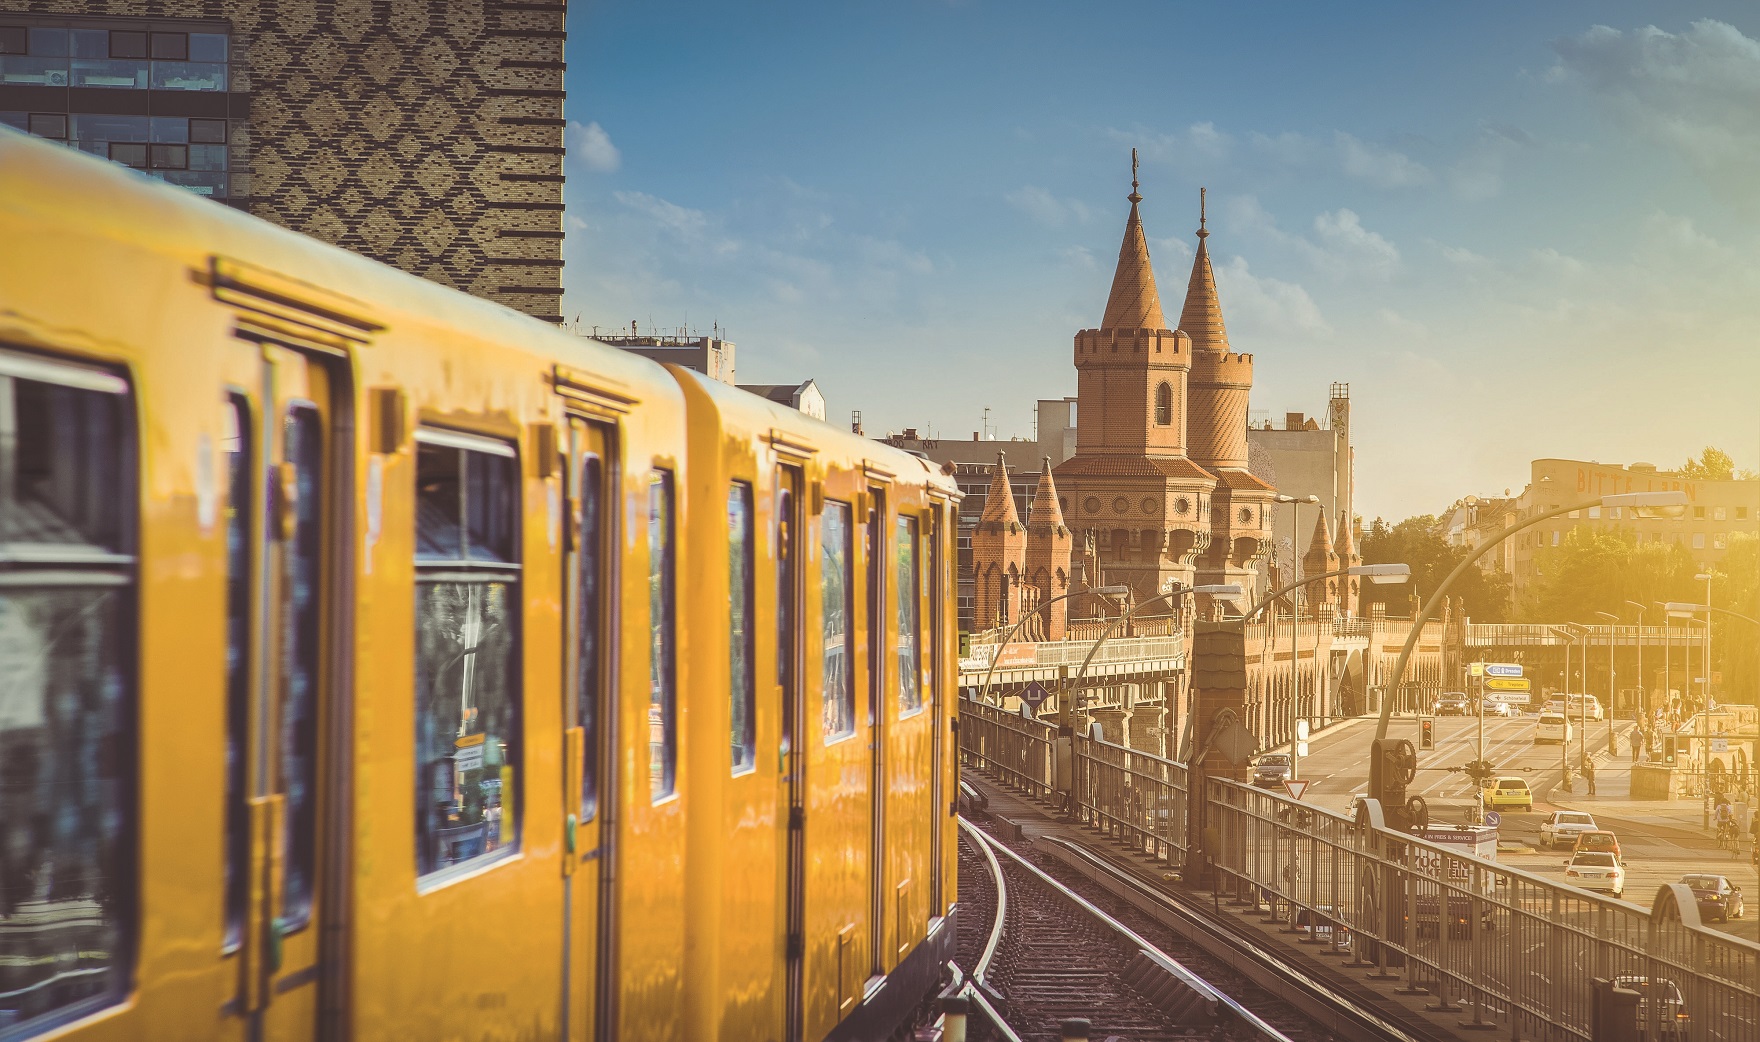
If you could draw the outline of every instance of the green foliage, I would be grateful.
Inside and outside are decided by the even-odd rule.
[[[1721,449],[1711,446],[1706,446],[1698,459],[1690,459],[1681,467],[1681,472],[1684,477],[1701,480],[1731,480],[1735,471],[1734,463],[1731,457]]]
[[[1404,585],[1365,585],[1367,600],[1386,604],[1389,616],[1411,617],[1422,603],[1414,597],[1428,598],[1469,551],[1465,548],[1452,546],[1435,531],[1439,523],[1435,516],[1419,515],[1390,526],[1381,518],[1373,520],[1363,540],[1361,551],[1363,563],[1405,563],[1412,568],[1412,581]],[[1510,577],[1473,568],[1464,574],[1449,591],[1449,596],[1461,598],[1466,614],[1476,622],[1499,622],[1508,620]]]

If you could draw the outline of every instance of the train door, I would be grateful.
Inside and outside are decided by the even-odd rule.
[[[947,722],[948,707],[942,694],[944,659],[943,634],[946,586],[943,572],[944,506],[938,501],[931,501],[928,573],[930,590],[928,651],[931,677],[928,695],[931,706],[931,791],[930,916],[941,916],[945,909],[943,886],[943,809],[948,800],[943,778],[952,733]]]
[[[805,886],[806,725],[800,687],[798,630],[800,615],[801,513],[802,471],[787,465],[778,467],[773,516],[777,578],[777,703],[781,717],[781,773],[787,826],[785,858],[785,1042],[800,1042],[804,1032]]]
[[[614,685],[615,526],[618,483],[614,434],[609,426],[574,417],[569,423],[566,460],[569,530],[565,588],[567,621],[566,676],[570,678],[569,696],[564,701],[564,951],[564,1038],[572,1040],[609,1039],[611,1007],[606,970],[612,963],[610,950],[613,868],[610,846],[615,833],[607,820],[616,804],[612,793],[615,760],[607,737],[616,720],[611,695]]]
[[[335,434],[340,399],[323,360],[276,343],[253,344],[240,350],[224,409],[223,445],[228,498],[228,626],[226,946],[240,966],[235,1008],[248,1020],[250,1037],[274,1042],[312,1039],[321,1033],[320,984],[326,953],[337,951],[337,938],[325,939],[335,884],[325,868],[344,794],[330,789],[342,774],[336,751],[325,739],[335,707],[331,662],[337,651],[326,631],[342,573],[325,565],[340,558],[339,489],[345,477]]]
[[[886,796],[885,773],[885,687],[887,655],[887,564],[891,559],[888,552],[886,491],[876,486],[869,488],[866,540],[868,709],[870,772],[869,928],[871,975],[877,976],[885,973],[885,812]]]

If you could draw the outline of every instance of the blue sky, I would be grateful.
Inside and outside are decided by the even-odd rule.
[[[741,382],[819,381],[833,423],[859,408],[870,435],[910,426],[969,439],[987,406],[1001,436],[1030,434],[1032,401],[1074,394],[1071,336],[1099,322],[1128,206],[1130,147],[1142,150],[1142,213],[1166,310],[1176,317],[1189,271],[1199,185],[1210,188],[1210,244],[1232,347],[1256,355],[1255,414],[1322,413],[1330,382],[1349,382],[1357,426],[1357,505],[1365,518],[1439,511],[1460,496],[1522,487],[1532,458],[1550,456],[1673,465],[1715,443],[1748,467],[1760,459],[1760,9],[1751,4],[1574,3],[1402,4],[949,3],[705,5],[604,0],[570,9],[565,314],[587,327],[725,328],[737,345]]]

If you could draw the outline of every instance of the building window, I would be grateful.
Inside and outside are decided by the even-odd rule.
[[[1155,424],[1164,426],[1171,424],[1172,414],[1172,392],[1169,383],[1163,382],[1157,386],[1155,401]]]
[[[1724,506],[1717,506],[1713,508],[1713,520],[1723,521],[1727,519],[1727,508]]]
[[[1749,515],[1749,509],[1744,506],[1739,506],[1735,508],[1735,516],[1736,520],[1747,520]]]
[[[1599,519],[1601,516],[1601,508],[1598,506],[1593,506],[1588,509],[1588,518],[1593,519]]]
[[[1693,517],[1697,520],[1702,520],[1706,518],[1706,508],[1702,506],[1697,506],[1693,508]]]
[[[1560,535],[1559,531],[1553,531],[1551,534],[1551,545],[1555,547],[1559,545]]]
[[[1726,549],[1727,545],[1727,533],[1720,532],[1713,535],[1713,549],[1720,550]]]
[[[228,198],[229,140],[227,119],[170,114],[191,103],[177,100],[175,92],[223,92],[229,89],[229,36],[217,28],[185,22],[188,27],[154,31],[102,28],[98,19],[34,19],[40,24],[24,26],[22,16],[12,16],[14,24],[0,25],[0,108],[5,108],[9,87],[22,98],[34,87],[100,88],[118,93],[117,109],[161,113],[155,116],[69,112],[65,102],[52,104],[52,111],[0,111],[0,122],[114,161],[209,197]],[[153,91],[149,104],[120,99],[124,91]],[[42,104],[43,98],[32,94],[25,102],[13,101],[14,110]]]
[[[1623,516],[1621,507],[1616,506],[1608,508],[1608,517],[1612,519],[1621,519]]]
[[[1695,533],[1692,537],[1692,549],[1704,549],[1706,544],[1705,533]]]
[[[519,485],[513,449],[502,442],[426,429],[418,434],[415,579],[416,731],[415,821],[418,874],[425,875],[515,849],[518,819],[503,816],[503,805],[523,806],[517,791],[522,700],[519,649]]]

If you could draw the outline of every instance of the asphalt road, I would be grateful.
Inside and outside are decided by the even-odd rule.
[[[1714,927],[1751,940],[1760,939],[1760,883],[1744,848],[1740,858],[1717,848],[1714,839],[1702,829],[1700,805],[1683,801],[1634,804],[1625,798],[1631,758],[1623,740],[1619,757],[1602,756],[1598,768],[1599,797],[1589,797],[1580,778],[1569,795],[1560,790],[1560,747],[1534,744],[1535,716],[1484,720],[1484,756],[1502,773],[1526,778],[1536,798],[1533,812],[1502,811],[1499,862],[1563,881],[1565,852],[1539,850],[1539,827],[1557,800],[1594,815],[1598,825],[1618,834],[1628,874],[1624,899],[1648,907],[1658,887],[1692,871],[1723,874],[1744,891],[1748,906],[1747,917]],[[1408,791],[1429,801],[1433,820],[1469,821],[1474,785],[1456,769],[1479,757],[1479,719],[1441,716],[1436,719],[1436,748],[1419,752],[1419,773]],[[1375,720],[1365,720],[1331,729],[1315,736],[1300,764],[1300,776],[1312,783],[1303,800],[1332,810],[1347,811],[1353,794],[1367,791],[1369,747],[1375,732]],[[1609,722],[1590,722],[1587,729],[1588,752],[1606,754]],[[1419,724],[1415,719],[1394,719],[1388,736],[1419,742]],[[1578,761],[1579,735],[1575,735],[1567,750],[1573,769]],[[1622,734],[1628,724],[1615,722]]]

